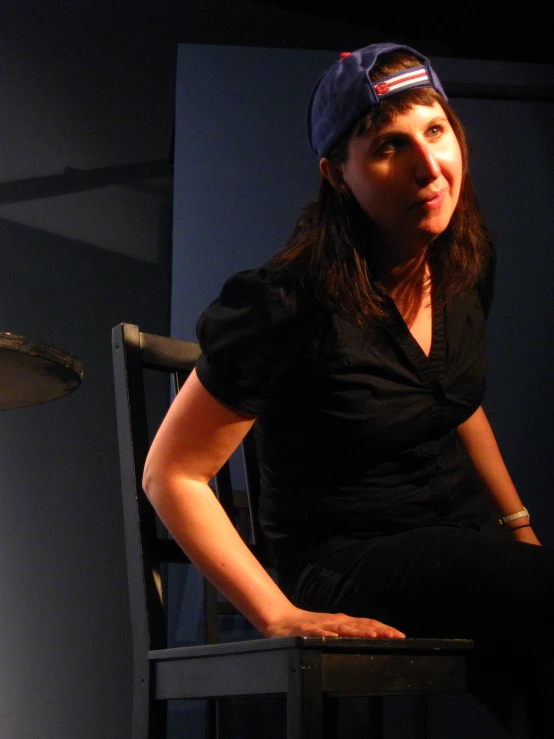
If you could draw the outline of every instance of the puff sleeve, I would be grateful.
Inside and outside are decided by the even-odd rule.
[[[267,268],[238,272],[226,281],[218,298],[208,306],[197,321],[196,332],[202,352],[196,366],[197,376],[206,389],[222,403],[233,409],[257,416],[274,393],[281,379],[302,347],[310,323],[306,297],[299,284],[284,280]]]

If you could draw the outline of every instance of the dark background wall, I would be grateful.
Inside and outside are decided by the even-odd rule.
[[[119,321],[133,321],[150,331],[169,332],[169,280],[171,268],[172,184],[171,160],[177,42],[341,50],[392,37],[386,22],[375,31],[368,23],[314,15],[246,0],[193,0],[134,3],[70,1],[46,3],[39,0],[0,1],[0,330],[21,334],[78,355],[85,367],[84,383],[73,395],[39,406],[0,412],[0,736],[4,739],[121,739],[129,735],[130,701],[130,639],[124,566],[109,331]],[[510,295],[533,292],[532,279],[522,289],[516,274],[504,280]],[[526,305],[519,314],[518,330],[524,335],[534,316]],[[537,425],[535,458],[542,462],[545,437]],[[544,323],[532,335],[538,347],[546,342],[549,327]],[[548,380],[548,362],[537,369],[537,379]],[[523,235],[522,239],[536,266],[539,256]],[[535,392],[532,405],[545,417],[540,396]],[[427,41],[423,51],[440,51],[437,42]],[[521,397],[511,385],[510,399]],[[527,262],[517,265],[526,274]],[[185,736],[197,737],[185,727]]]

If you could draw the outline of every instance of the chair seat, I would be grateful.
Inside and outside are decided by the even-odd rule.
[[[220,697],[288,693],[295,669],[300,670],[297,679],[302,679],[302,671],[312,671],[310,678],[321,682],[321,691],[329,696],[401,694],[467,692],[467,657],[473,650],[473,641],[461,639],[404,639],[400,640],[310,637],[289,637],[242,641],[230,643],[152,650],[147,655],[154,672],[155,698],[160,699]]]

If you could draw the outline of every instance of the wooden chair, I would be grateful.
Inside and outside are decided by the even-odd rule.
[[[206,587],[206,645],[168,648],[165,610],[166,596],[160,563],[187,560],[174,541],[160,535],[156,515],[141,488],[142,469],[154,429],[149,434],[144,375],[150,370],[174,375],[177,387],[193,368],[199,353],[198,344],[141,332],[137,326],[123,322],[112,329],[112,343],[128,579],[134,659],[132,739],[161,739],[165,737],[167,700],[204,698],[211,701],[240,696],[285,696],[287,709],[287,739],[321,739],[330,735],[335,699],[346,696],[369,696],[380,702],[386,696],[466,692],[470,690],[468,668],[474,646],[470,640],[440,639],[373,640],[303,637],[253,639],[217,644],[217,619],[224,608],[210,588]],[[246,455],[248,494],[232,493],[228,464],[217,474],[216,493],[233,521],[240,518],[245,501],[252,518],[247,542],[264,561],[255,521],[256,459],[250,436],[243,445]],[[382,711],[374,711],[370,735],[372,739],[383,736]],[[423,727],[417,736],[426,736]]]

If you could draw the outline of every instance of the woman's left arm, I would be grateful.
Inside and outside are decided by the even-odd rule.
[[[502,517],[522,511],[524,507],[505,465],[490,425],[481,405],[470,418],[458,427],[458,433],[481,478],[494,501]],[[529,524],[529,519],[526,515],[506,524],[513,532],[512,536],[519,541],[540,545],[539,541]]]

